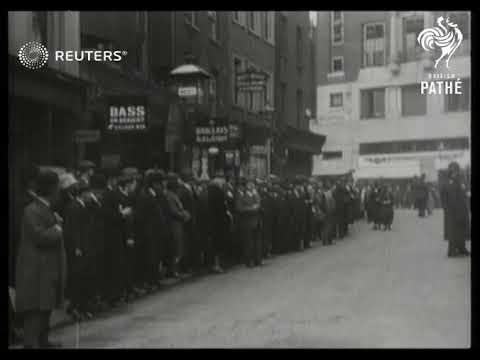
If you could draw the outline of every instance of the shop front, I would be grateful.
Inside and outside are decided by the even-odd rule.
[[[242,158],[244,157],[242,142],[244,130],[240,124],[230,123],[227,118],[213,118],[203,117],[196,122],[191,131],[188,137],[191,148],[191,155],[188,165],[191,169],[195,177],[207,180],[213,177],[216,173],[221,172],[227,176],[236,178],[240,175],[241,171]]]
[[[95,83],[94,91],[90,94],[88,120],[86,126],[83,130],[100,132],[99,140],[77,144],[77,161],[84,159],[93,161],[103,168],[114,168],[131,166],[141,169],[146,169],[156,165],[165,168],[168,164],[168,159],[165,154],[164,140],[168,114],[168,102],[167,89],[158,86],[146,80],[134,76],[122,70],[96,64],[87,64],[88,68],[82,73]]]
[[[298,175],[308,176],[312,176],[313,160],[313,156],[321,153],[326,139],[326,136],[291,127],[287,127],[284,132],[282,139],[286,161],[281,175],[285,177],[294,177]]]

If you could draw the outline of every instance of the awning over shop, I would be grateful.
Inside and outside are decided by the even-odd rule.
[[[309,153],[314,154],[320,154],[326,139],[326,135],[317,134],[307,131],[288,126],[285,135],[285,143],[287,147],[291,149]]]

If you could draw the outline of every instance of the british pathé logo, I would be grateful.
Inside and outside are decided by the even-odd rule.
[[[129,53],[124,50],[118,50],[114,51],[106,50],[55,50],[53,56],[53,60],[57,62],[71,62],[75,61],[79,62],[83,61],[96,62],[119,62]],[[43,67],[47,62],[49,57],[49,53],[45,46],[37,42],[28,42],[21,47],[18,53],[19,60],[22,65],[29,69],[37,69]]]
[[[463,35],[456,23],[450,21],[449,17],[445,18],[441,16],[436,19],[437,27],[427,28],[420,32],[417,38],[418,42],[425,51],[440,50],[442,54],[434,61],[434,67],[436,70],[441,60],[445,61],[446,67],[448,70],[451,57],[461,44],[463,39]],[[428,73],[428,80],[421,81],[421,94],[438,95],[462,94],[462,81],[455,74],[449,73],[434,73]]]
[[[424,50],[429,51],[439,48],[441,51],[441,55],[435,60],[434,67],[437,68],[439,62],[445,58],[446,66],[448,70],[450,58],[460,45],[463,39],[462,33],[458,27],[458,25],[454,23],[447,17],[446,20],[442,17],[438,17],[436,22],[439,27],[428,28],[419,33],[417,40]],[[446,23],[447,27],[442,23]]]

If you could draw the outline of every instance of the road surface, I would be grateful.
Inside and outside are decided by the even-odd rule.
[[[164,291],[149,295],[126,307],[92,321],[55,330],[51,337],[68,347],[105,348],[281,348],[289,347],[312,348],[464,348],[470,346],[470,258],[446,258],[447,243],[442,237],[443,221],[441,209],[430,217],[420,220],[413,211],[400,210],[396,212],[392,232],[373,231],[365,222],[356,223],[349,238],[324,248],[318,242],[312,249],[276,257],[260,268],[248,269],[240,266],[224,274],[195,279]]]

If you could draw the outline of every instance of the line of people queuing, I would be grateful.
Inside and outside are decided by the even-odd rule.
[[[160,288],[162,279],[170,277],[179,278],[189,274],[221,273],[233,265],[244,264],[249,267],[261,266],[264,260],[279,254],[308,249],[315,240],[329,246],[349,235],[349,226],[362,216],[360,192],[349,178],[343,178],[335,182],[320,182],[305,178],[283,180],[273,175],[265,181],[250,178],[228,179],[220,172],[211,180],[198,180],[188,171],[181,174],[166,173],[160,169],[150,169],[142,174],[135,168],[127,168],[120,171],[95,171],[95,164],[87,162],[78,174],[64,173],[59,176],[52,171],[38,170],[27,191],[29,199],[26,203],[21,224],[22,228],[16,263],[16,312],[22,316],[25,348],[59,346],[48,341],[49,318],[53,309],[69,299],[68,313],[78,321],[89,319],[102,311],[122,305]]]

